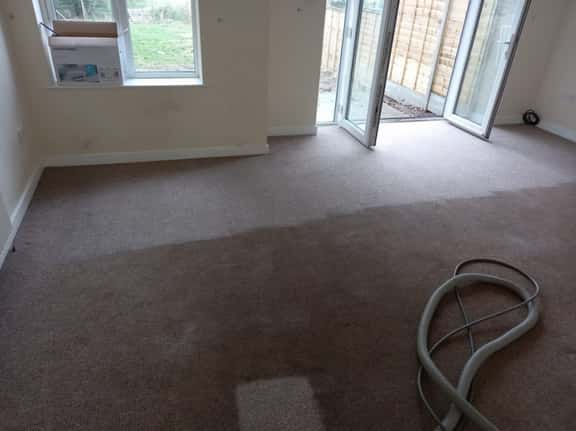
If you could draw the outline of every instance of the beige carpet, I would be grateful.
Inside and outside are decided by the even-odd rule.
[[[519,127],[498,129],[490,145],[442,123],[384,124],[379,149],[370,153],[336,128],[321,129],[319,137],[273,139],[269,157],[53,169],[46,170],[17,239],[17,252],[9,257],[0,277],[0,430],[217,430],[250,431],[257,429],[328,431],[341,430],[429,430],[433,428],[416,395],[415,331],[421,309],[434,287],[448,277],[457,261],[477,255],[504,258],[530,271],[543,284],[542,321],[538,328],[489,362],[475,385],[476,404],[504,430],[571,430],[576,416],[576,288],[576,145],[534,129]],[[481,294],[464,296],[474,315],[480,315],[511,301],[488,288]],[[456,377],[467,347],[459,338],[437,360],[449,374]],[[460,323],[455,305],[450,302],[440,316],[435,333]],[[519,314],[491,323],[478,333],[480,340],[492,337],[519,318]]]

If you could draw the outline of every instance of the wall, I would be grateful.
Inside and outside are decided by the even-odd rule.
[[[538,91],[543,81],[551,51],[557,36],[558,24],[569,0],[532,0],[527,20],[513,64],[496,123],[516,123],[521,122],[521,116],[527,109],[536,107],[538,99]]]
[[[0,110],[0,265],[2,261],[11,236],[18,221],[18,209],[31,179],[34,175],[36,165],[27,138],[28,127],[21,103],[21,95],[18,89],[18,76],[10,56],[9,40],[6,31],[8,16],[0,11],[0,93],[1,97]]]
[[[542,118],[542,127],[552,132],[571,140],[576,141],[576,13],[576,3],[570,1],[560,23],[558,37],[551,55],[541,89],[535,106]]]
[[[269,127],[271,134],[311,133],[315,128],[322,47],[322,37],[324,25],[325,0],[270,0],[269,70],[268,91]]]
[[[183,154],[208,147],[233,148],[252,146],[267,148],[266,140],[267,132],[268,0],[249,0],[234,2],[223,0],[199,0],[205,85],[200,87],[130,87],[103,89],[73,89],[51,88],[50,70],[41,38],[32,0],[2,0],[7,10],[15,16],[10,25],[19,63],[26,68],[25,76],[35,128],[35,139],[44,157],[53,160],[73,160],[76,155],[94,154],[154,152],[160,153],[181,150]]]
[[[28,181],[34,169],[34,163],[29,144],[24,132],[27,125],[22,106],[16,71],[11,60],[7,36],[5,31],[7,18],[5,14],[0,21],[1,30],[0,35],[0,92],[2,99],[0,106],[0,192],[8,213],[12,213],[16,208]]]

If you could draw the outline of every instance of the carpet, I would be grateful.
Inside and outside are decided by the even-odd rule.
[[[252,431],[273,412],[298,419],[276,428],[322,431],[367,430],[430,430],[434,426],[417,399],[415,337],[419,315],[433,288],[449,277],[456,262],[476,255],[502,258],[530,271],[543,285],[541,322],[537,328],[488,362],[475,383],[475,404],[503,430],[570,430],[576,417],[576,291],[572,285],[576,275],[576,146],[530,127],[499,128],[489,145],[443,123],[383,125],[380,148],[370,153],[337,128],[322,128],[318,137],[273,139],[271,156],[247,158],[50,169],[46,170],[17,238],[17,252],[9,256],[0,276],[0,430],[212,430]],[[463,297],[474,317],[511,303],[511,298],[489,288]],[[438,364],[455,379],[467,354],[464,337],[457,337],[438,357]],[[432,332],[437,335],[460,323],[456,303],[447,301]],[[492,338],[522,317],[521,311],[477,329],[479,340]],[[436,393],[434,403],[442,407],[445,400]]]

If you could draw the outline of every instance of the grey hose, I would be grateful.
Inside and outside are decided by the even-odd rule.
[[[438,431],[455,431],[462,423],[463,416],[467,418],[483,431],[498,431],[497,427],[476,409],[470,400],[473,379],[485,361],[496,352],[510,344],[534,327],[539,318],[539,308],[535,300],[540,291],[538,283],[530,276],[512,265],[493,259],[472,259],[457,266],[454,276],[435,290],[425,307],[418,327],[417,344],[417,352],[421,367],[418,376],[418,388],[425,405],[438,424]],[[476,287],[481,283],[488,284],[505,288],[519,297],[522,301],[513,306],[472,321],[468,318],[459,292],[461,288]],[[432,359],[432,354],[449,338],[463,331],[467,331],[471,351],[471,355],[464,367],[456,387],[443,375]],[[430,325],[441,301],[448,293],[455,293],[465,324],[448,333],[430,347],[428,342]],[[527,308],[527,315],[523,321],[507,332],[477,349],[474,344],[472,328],[481,323],[506,314],[521,307]],[[531,293],[523,287],[506,279],[482,273],[460,273],[463,267],[473,263],[488,263],[500,265],[513,270],[521,275],[531,283],[535,290]],[[450,408],[443,420],[435,413],[423,392],[421,380],[423,370],[451,402]]]

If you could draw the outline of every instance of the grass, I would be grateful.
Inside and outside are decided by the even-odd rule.
[[[131,30],[135,63],[138,70],[147,71],[154,71],[171,70],[169,71],[189,70],[194,68],[193,55],[192,30],[190,24],[179,22],[171,23],[132,23]]]

